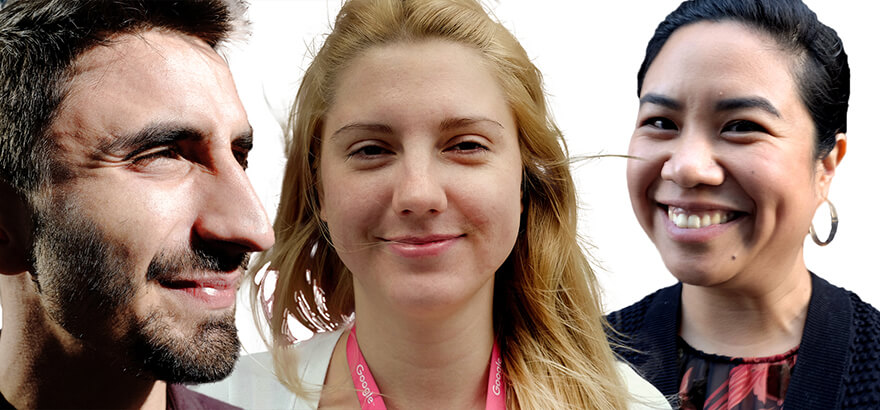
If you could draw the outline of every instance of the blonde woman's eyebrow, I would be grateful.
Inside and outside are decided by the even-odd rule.
[[[448,118],[441,121],[439,128],[442,132],[443,131],[465,127],[479,123],[487,123],[504,129],[504,126],[500,122],[484,117],[457,117],[455,118]]]
[[[335,138],[342,133],[354,131],[364,131],[383,134],[392,134],[393,132],[392,128],[386,124],[378,123],[363,123],[355,122],[343,126],[332,133],[331,138]]]

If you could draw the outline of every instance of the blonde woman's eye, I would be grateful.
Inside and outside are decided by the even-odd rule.
[[[489,149],[485,146],[475,141],[465,141],[454,145],[448,149],[451,151],[462,152],[473,152],[487,150]]]
[[[376,157],[390,153],[390,151],[380,146],[376,145],[367,145],[359,148],[349,153],[348,157],[355,157],[372,158]]]

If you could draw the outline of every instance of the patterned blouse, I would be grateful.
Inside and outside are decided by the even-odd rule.
[[[743,358],[729,357],[705,353],[688,345],[683,339],[678,338],[678,355],[682,378],[679,389],[681,409],[732,410],[772,410],[781,409],[797,357],[798,346],[780,355],[757,358]]]

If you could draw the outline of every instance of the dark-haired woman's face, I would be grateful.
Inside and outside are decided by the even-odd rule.
[[[631,201],[640,224],[655,244],[669,270],[682,282],[706,286],[749,283],[760,287],[803,267],[802,246],[814,213],[823,198],[833,172],[812,159],[814,126],[806,108],[800,99],[791,69],[794,57],[779,48],[772,39],[734,22],[703,22],[681,27],[671,36],[647,72],[640,97],[640,108],[630,147],[627,175]]]

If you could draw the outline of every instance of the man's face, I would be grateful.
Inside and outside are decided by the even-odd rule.
[[[86,348],[102,352],[127,369],[170,382],[200,382],[221,379],[232,369],[239,347],[233,319],[235,294],[249,252],[265,250],[273,244],[273,234],[266,215],[244,172],[251,143],[251,130],[225,62],[205,42],[186,35],[155,31],[116,37],[111,45],[95,47],[77,58],[67,94],[50,129],[54,144],[52,174],[37,202],[37,224],[33,260],[42,303],[53,322],[82,342]]]

